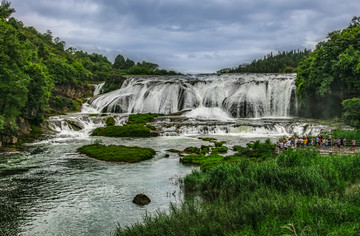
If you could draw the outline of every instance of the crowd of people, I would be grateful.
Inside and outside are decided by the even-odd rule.
[[[281,151],[291,149],[301,148],[308,147],[314,147],[326,149],[331,147],[331,148],[340,150],[340,148],[348,146],[352,146],[352,148],[355,152],[356,144],[356,140],[352,139],[350,143],[346,143],[348,142],[345,137],[344,139],[336,138],[332,138],[331,136],[327,137],[328,138],[320,136],[314,137],[299,137],[295,136],[288,138],[283,138],[278,141],[276,145],[280,152]]]

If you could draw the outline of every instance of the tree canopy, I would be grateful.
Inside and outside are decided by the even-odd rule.
[[[73,88],[83,88],[86,83],[96,83],[100,81],[115,81],[119,86],[125,79],[119,75],[127,74],[177,74],[171,71],[159,70],[158,65],[148,62],[136,63],[119,55],[113,64],[106,57],[95,53],[90,54],[71,47],[66,48],[66,43],[57,37],[53,37],[51,31],[42,34],[32,27],[25,27],[24,24],[10,15],[16,11],[10,7],[10,2],[3,0],[0,6],[0,143],[2,136],[12,135],[18,131],[17,123],[20,116],[32,124],[39,124],[45,116],[53,111],[49,108],[62,108],[77,109],[79,105],[76,97],[65,97],[61,90],[66,86]]]
[[[360,96],[360,17],[354,17],[350,24],[346,29],[334,31],[328,34],[328,40],[319,43],[309,57],[301,62],[299,68],[296,81],[298,94],[301,102],[300,115],[318,118],[329,118],[342,115],[342,101],[348,99]]]
[[[299,63],[309,55],[310,51],[305,49],[304,51],[297,50],[296,52],[295,50],[279,52],[276,54],[271,53],[267,55],[262,59],[254,60],[249,64],[244,64],[240,65],[236,68],[228,68],[218,71],[218,73],[291,73],[296,72]]]

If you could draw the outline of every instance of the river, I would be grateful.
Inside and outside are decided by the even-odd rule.
[[[21,152],[0,154],[0,235],[108,235],[115,230],[117,225],[125,226],[142,220],[146,213],[155,214],[158,210],[167,211],[170,203],[180,204],[184,196],[178,181],[197,167],[180,165],[178,155],[165,151],[172,148],[182,150],[190,146],[210,145],[210,143],[200,140],[199,137],[213,137],[221,141],[227,141],[226,146],[242,145],[258,139],[263,140],[270,138],[275,142],[280,136],[294,134],[317,134],[325,127],[291,118],[294,107],[294,75],[288,75],[284,78],[271,75],[271,80],[275,83],[266,82],[263,77],[239,78],[220,78],[219,82],[214,82],[214,78],[170,79],[157,78],[150,82],[143,79],[130,79],[122,89],[97,97],[83,107],[83,113],[52,117],[48,121],[48,125],[55,133],[33,143],[27,144]],[[161,117],[152,123],[160,132],[161,136],[149,138],[122,138],[92,137],[88,135],[96,127],[104,126],[105,117],[111,116],[115,118],[117,126],[126,123],[128,114],[123,113],[100,115],[103,110],[110,112],[160,112],[169,113],[183,111],[181,114]],[[99,161],[77,153],[77,148],[95,142],[101,142],[106,145],[115,144],[153,148],[157,153],[154,159],[132,164],[112,163]],[[151,203],[145,206],[137,206],[131,202],[137,193],[144,193],[150,197]],[[275,96],[285,86],[290,86],[284,95]],[[96,93],[102,89],[98,85]],[[277,104],[279,99],[285,104]],[[254,94],[258,87],[261,91]],[[74,129],[74,122],[79,129]],[[214,94],[218,89],[220,93]]]

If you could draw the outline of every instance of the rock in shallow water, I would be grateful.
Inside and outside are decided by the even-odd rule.
[[[142,194],[137,194],[133,200],[133,204],[134,203],[138,205],[145,205],[150,203],[151,201],[145,194],[141,193]]]

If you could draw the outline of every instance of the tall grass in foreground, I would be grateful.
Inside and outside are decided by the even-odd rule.
[[[307,149],[295,151],[289,151],[265,161],[261,162],[254,162],[247,159],[234,163],[217,165],[204,172],[195,171],[184,179],[185,188],[188,198],[180,207],[170,206],[170,213],[160,212],[153,216],[146,216],[143,223],[138,223],[129,227],[117,229],[116,235],[280,235],[284,234],[293,235],[360,235],[360,155],[350,156],[320,156],[316,150]],[[193,192],[202,195],[203,201],[196,201],[189,197]]]

